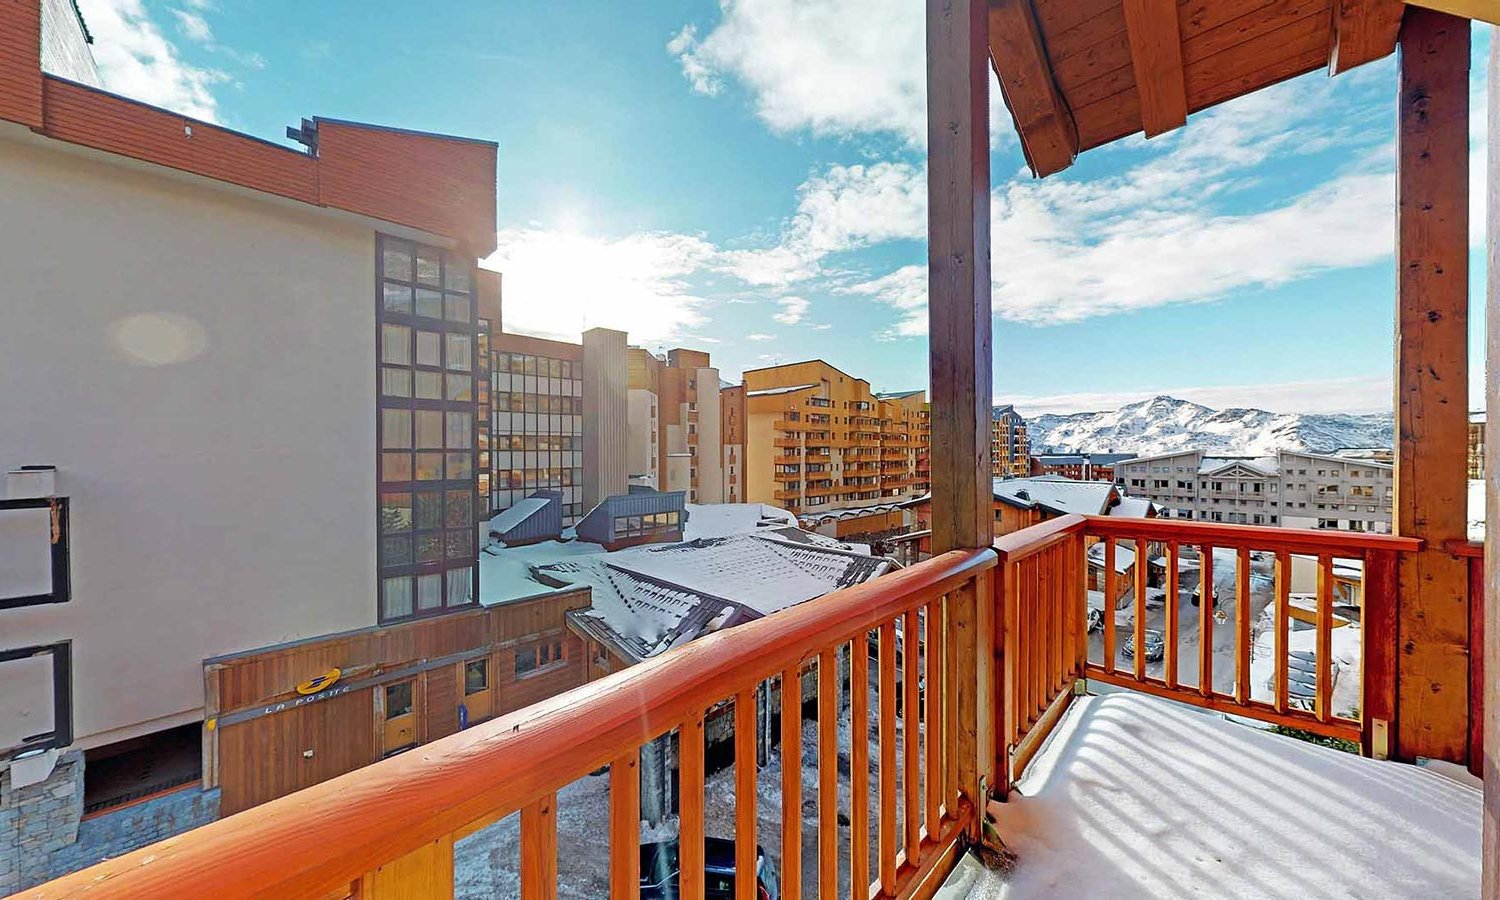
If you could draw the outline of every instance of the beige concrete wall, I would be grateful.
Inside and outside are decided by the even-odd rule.
[[[656,394],[648,390],[633,388],[628,391],[627,459],[628,475],[632,478],[643,477],[651,479],[652,484],[660,487],[657,446],[658,419]]]
[[[697,396],[697,468],[696,503],[719,503],[724,501],[719,372],[715,367],[696,369]]]
[[[625,332],[595,327],[583,333],[584,363],[583,399],[584,403],[584,511],[591,509],[608,496],[625,493],[628,487],[627,442],[628,437],[627,348]]]
[[[199,717],[203,706],[203,658],[375,623],[374,231],[309,207],[241,196],[152,170],[132,169],[0,136],[0,317],[0,469],[27,462],[56,464],[60,492],[71,496],[73,599],[70,603],[0,611],[0,648],[73,640],[75,734],[86,747]]]

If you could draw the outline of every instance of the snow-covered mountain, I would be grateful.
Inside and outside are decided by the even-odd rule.
[[[1243,408],[1219,410],[1167,396],[1159,396],[1108,411],[1063,415],[1047,413],[1027,419],[1032,452],[1129,452],[1145,455],[1192,449],[1225,454],[1269,455],[1283,449],[1327,452],[1346,447],[1391,447],[1393,439],[1393,415],[1385,413],[1361,414],[1290,414]]]

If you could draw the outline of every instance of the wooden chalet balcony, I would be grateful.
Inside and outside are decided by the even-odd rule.
[[[755,691],[808,678],[815,688],[816,752],[804,761],[798,740],[781,744],[780,846],[808,847],[808,852],[781,856],[778,867],[783,897],[929,897],[982,828],[1003,801],[1083,687],[1126,688],[1197,707],[1356,742],[1366,755],[1383,756],[1394,703],[1396,557],[1420,550],[1420,541],[1373,535],[1072,515],[1001,537],[992,549],[951,551],[883,577],[704,638],[552,699],[41,887],[34,896],[75,896],[103,885],[122,897],[448,897],[454,889],[454,843],[519,810],[521,897],[556,896],[559,790],[607,765],[609,808],[599,810],[599,840],[608,840],[611,897],[635,897],[639,889],[639,755],[644,744],[669,733],[679,741],[681,897],[704,897],[703,838],[736,837],[737,870],[754,871],[759,800],[755,765],[734,766],[731,818],[705,794],[705,721],[712,711],[730,710],[735,760],[754,760],[758,734]],[[1174,563],[1197,550],[1204,581],[1214,583],[1215,548],[1243,564],[1227,579],[1234,665],[1217,673],[1210,650],[1185,660],[1173,637],[1191,632],[1209,649],[1218,623],[1208,603],[1195,621],[1179,620],[1166,603],[1166,648],[1159,671],[1140,654],[1120,665],[1115,648],[1128,637],[1145,646],[1145,616],[1122,628],[1106,615],[1097,638],[1090,636],[1090,545],[1101,544],[1106,563],[1132,547],[1156,546]],[[1357,623],[1360,661],[1353,707],[1335,707],[1333,560],[1361,560],[1364,582]],[[1319,573],[1313,618],[1315,687],[1303,705],[1304,668],[1291,648],[1291,559],[1313,559]],[[1252,560],[1269,561],[1274,569],[1270,640],[1251,642]],[[851,825],[803,834],[803,768],[816,774],[812,796],[821,822],[846,814]],[[1142,610],[1152,594],[1146,567],[1135,567],[1120,593]],[[781,734],[801,734],[804,714],[801,704],[777,704]],[[1191,591],[1169,564],[1166,594],[1183,598]],[[1273,648],[1269,666],[1251,665],[1258,646]],[[1219,725],[1212,718],[1187,716],[1183,727]],[[706,812],[734,829],[708,832]],[[1115,569],[1107,564],[1106,597],[1116,589]],[[1252,684],[1252,672],[1271,672],[1266,685]],[[1213,771],[1177,777],[1215,780]],[[1002,842],[1025,837],[1001,829]]]

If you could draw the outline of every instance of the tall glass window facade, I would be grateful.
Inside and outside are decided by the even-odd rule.
[[[582,362],[499,350],[493,354],[493,430],[491,494],[493,512],[498,513],[539,490],[555,490],[561,492],[564,524],[574,524],[587,510],[582,509],[583,474]]]
[[[477,594],[477,467],[482,425],[474,380],[485,374],[477,359],[479,336],[473,304],[473,260],[420,244],[382,235],[377,240],[379,283],[377,290],[379,417],[378,513],[379,621],[386,623],[472,606]]]

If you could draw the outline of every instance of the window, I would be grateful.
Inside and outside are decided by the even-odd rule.
[[[564,663],[563,643],[558,639],[540,642],[517,650],[515,654],[515,675],[520,677]]]
[[[464,695],[469,696],[487,690],[489,686],[487,659],[480,659],[466,662],[464,672]]]
[[[387,719],[410,714],[413,709],[413,682],[406,681],[386,686],[385,691],[385,713]]]
[[[487,347],[487,336],[480,337],[472,300],[472,259],[382,234],[376,241],[381,279],[376,306],[379,323],[379,463],[377,563],[380,575],[379,620],[386,623],[473,605],[475,595],[476,523],[489,504],[478,497],[480,451],[488,451],[488,411],[476,418],[476,382],[483,402],[488,406],[488,363],[476,360],[476,347]]]
[[[10,759],[21,753],[65,747],[72,743],[71,641],[0,651],[0,683],[6,686],[5,694],[0,699],[0,758]]]
[[[0,545],[5,547],[4,588],[9,594],[0,594],[0,610],[16,607],[69,602],[71,596],[68,503],[65,497],[0,499]]]

